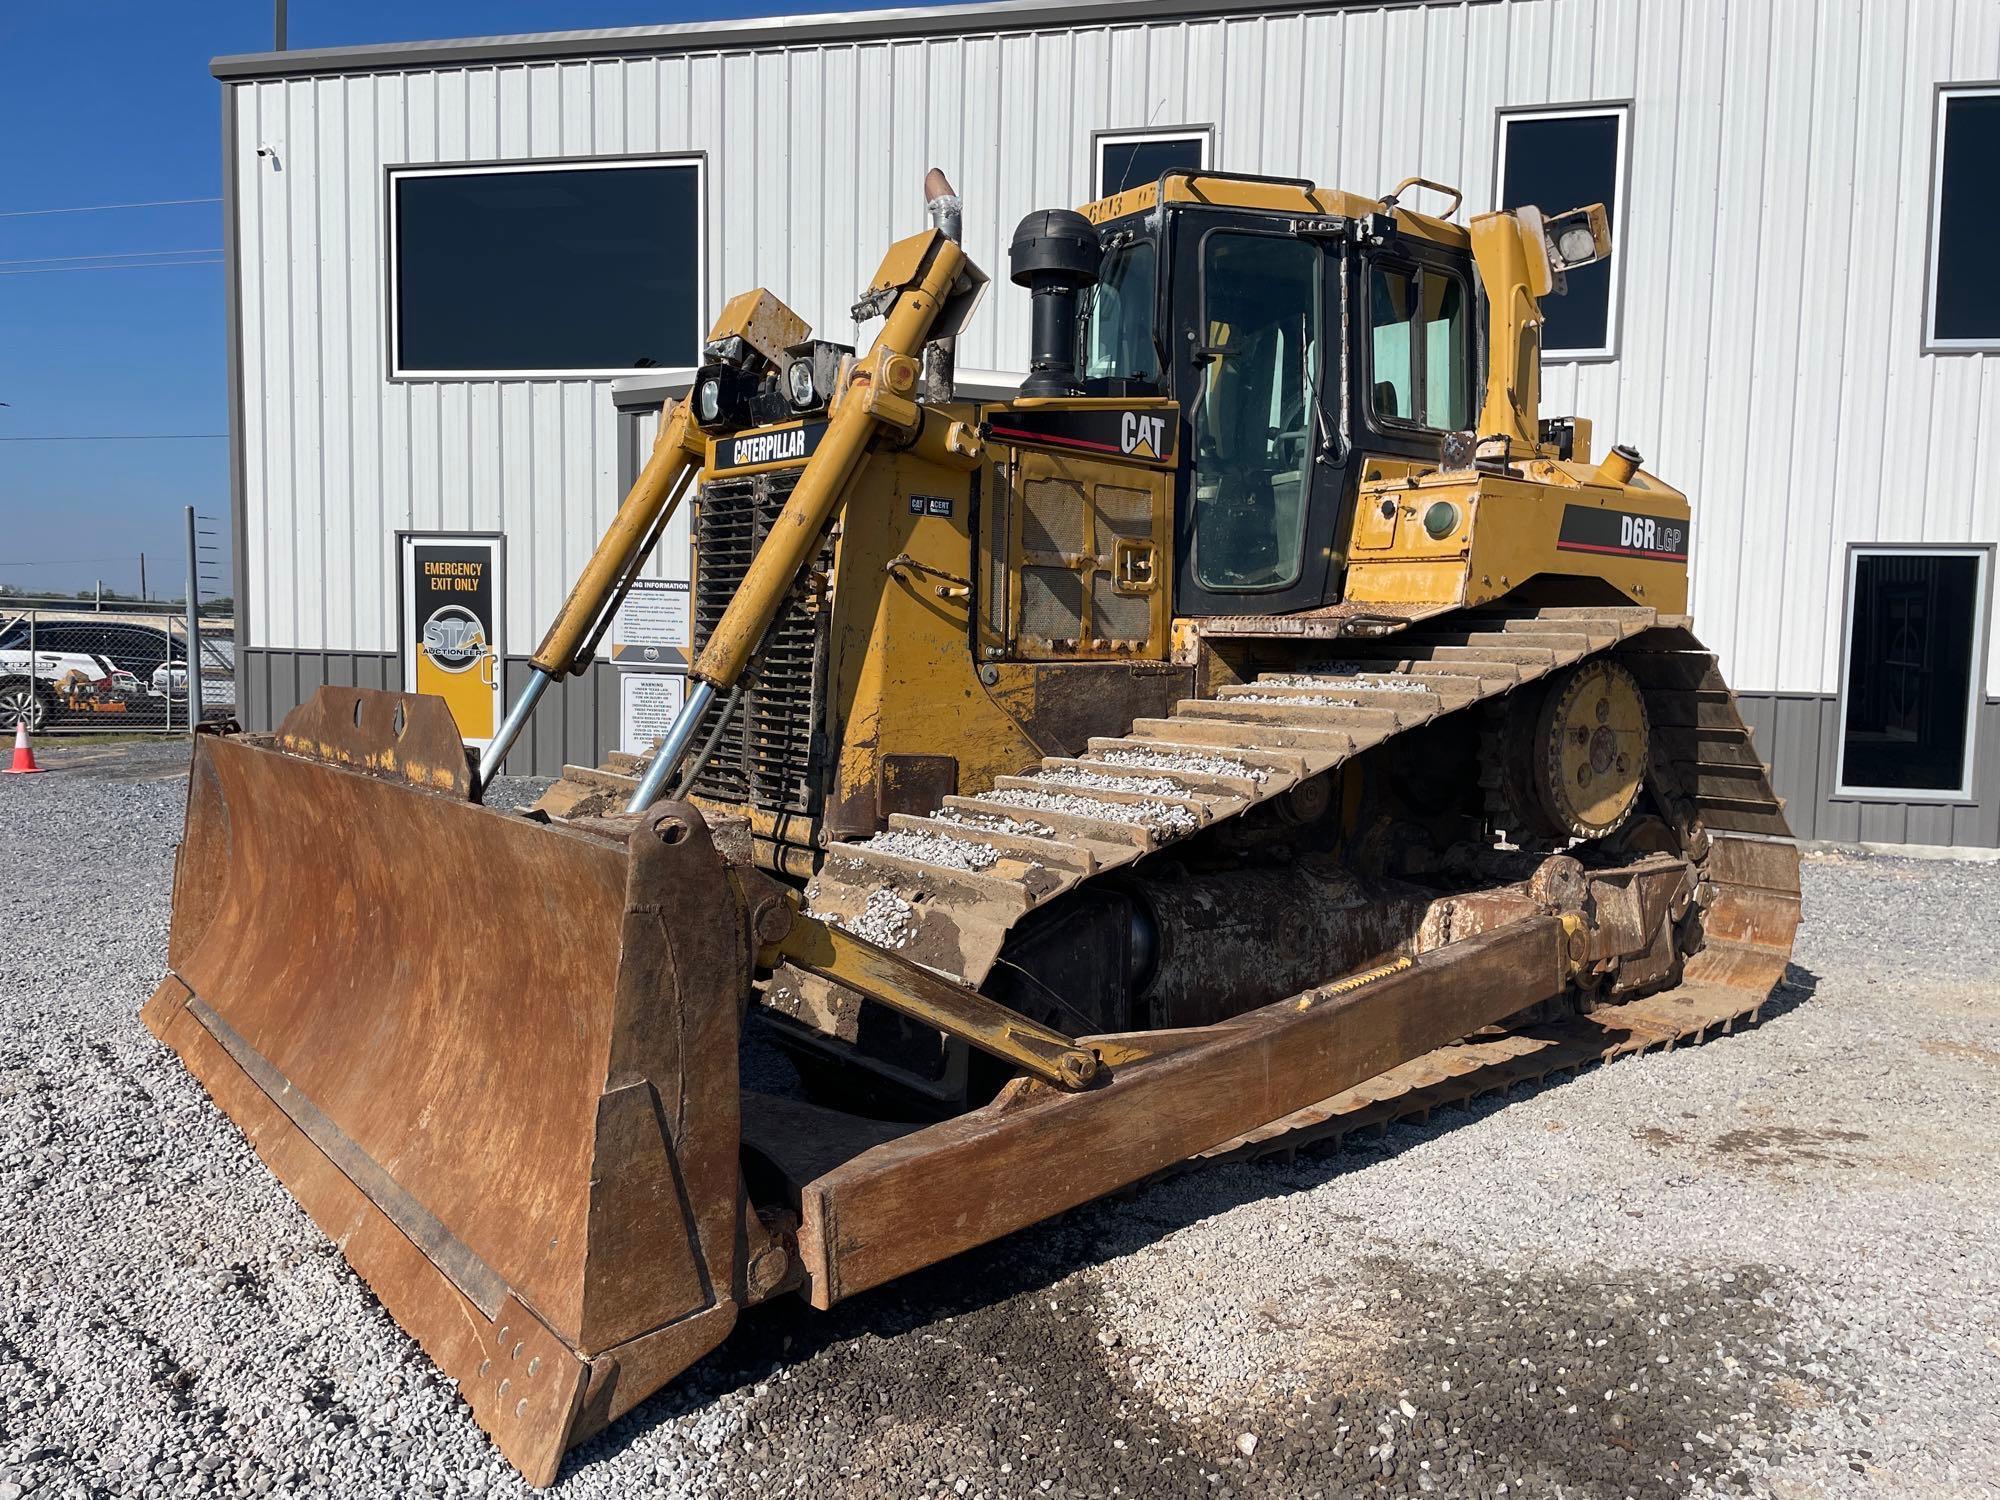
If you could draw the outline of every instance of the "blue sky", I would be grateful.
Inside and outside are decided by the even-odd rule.
[[[181,507],[190,503],[219,518],[228,514],[227,442],[210,436],[161,441],[16,441],[25,438],[226,432],[221,206],[212,201],[98,212],[47,213],[42,210],[219,196],[219,87],[208,71],[213,56],[269,49],[273,6],[265,0],[22,0],[0,6],[0,352],[0,501],[0,581],[39,590],[137,589],[139,553],[146,553],[149,587],[177,595],[185,567]],[[708,0],[693,5],[619,0],[290,0],[290,45],[305,47],[859,8],[868,1]]]

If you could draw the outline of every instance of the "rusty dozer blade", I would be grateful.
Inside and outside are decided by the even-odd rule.
[[[270,736],[198,735],[175,885],[168,974],[143,1013],[400,1322],[459,1385],[480,1423],[532,1484],[551,1482],[567,1446],[620,1415],[720,1342],[737,1317],[749,1226],[739,1179],[738,1032],[752,954],[740,886],[698,817],[674,804],[579,829],[479,806],[456,726],[439,698],[325,687]]]

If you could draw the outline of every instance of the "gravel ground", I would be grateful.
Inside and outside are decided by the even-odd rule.
[[[1509,1095],[1295,1163],[1210,1169],[1085,1209],[822,1315],[787,1301],[749,1314],[728,1346],[572,1458],[555,1493],[570,1497],[670,1495],[1729,1495],[1953,1497],[2000,1493],[2000,1192],[1993,1147],[2000,1130],[2000,866],[1814,858],[1794,983],[1755,1031]],[[525,1493],[455,1398],[135,1015],[161,970],[182,754],[170,746],[47,752],[59,775],[0,782],[8,938],[0,963],[0,1495],[504,1495]]]

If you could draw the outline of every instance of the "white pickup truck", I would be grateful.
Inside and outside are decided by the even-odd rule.
[[[143,689],[134,674],[115,667],[107,658],[91,653],[37,649],[31,654],[26,648],[0,649],[0,727],[10,734],[24,720],[32,733],[39,732],[64,703],[63,689],[80,679],[94,689],[97,695],[137,700]]]

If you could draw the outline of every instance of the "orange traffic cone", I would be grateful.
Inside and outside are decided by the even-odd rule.
[[[39,773],[46,770],[37,764],[29,738],[27,723],[24,719],[18,723],[11,764],[7,769],[7,774],[24,774]]]

